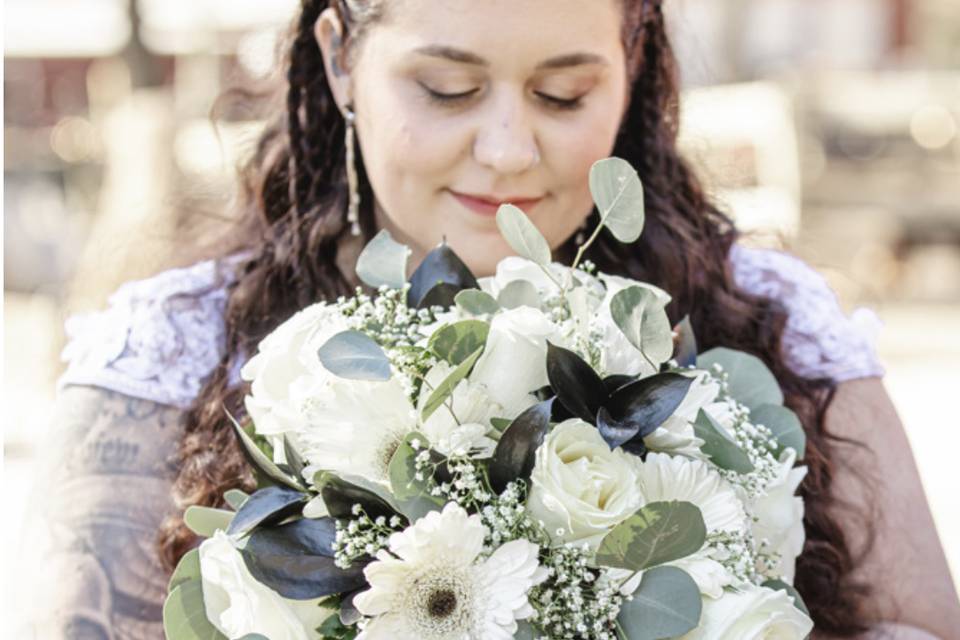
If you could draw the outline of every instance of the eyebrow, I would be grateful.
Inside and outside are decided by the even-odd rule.
[[[490,64],[487,60],[471,52],[443,45],[431,45],[414,49],[412,53],[455,61],[456,62],[486,67]],[[536,70],[563,68],[588,64],[595,64],[608,65],[609,63],[605,57],[595,54],[583,52],[577,52],[551,58],[540,63],[536,66]]]

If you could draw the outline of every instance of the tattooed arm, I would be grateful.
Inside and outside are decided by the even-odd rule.
[[[170,462],[181,433],[182,410],[95,387],[69,386],[59,395],[47,444],[40,450],[35,485],[24,533],[24,550],[31,559],[24,575],[33,588],[24,604],[29,607],[29,630],[18,637],[51,639],[138,639],[163,638],[161,615],[167,577],[158,560],[154,543],[161,520],[173,507],[171,488],[175,470]]]

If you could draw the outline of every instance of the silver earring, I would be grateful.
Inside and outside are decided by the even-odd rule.
[[[353,236],[361,236],[361,231],[359,221],[359,208],[360,202],[359,181],[355,163],[355,113],[348,105],[343,112],[346,123],[345,141],[346,155],[346,169],[349,193],[349,197],[347,213],[347,221],[350,225],[350,231]]]
[[[588,227],[587,221],[584,221],[579,228],[577,233],[575,237],[575,242],[578,247],[582,246],[586,241],[586,231]]]

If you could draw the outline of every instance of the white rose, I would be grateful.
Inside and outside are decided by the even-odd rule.
[[[219,631],[232,640],[255,632],[274,640],[305,640],[314,637],[314,631],[332,611],[319,606],[319,599],[300,601],[286,599],[254,579],[247,568],[240,554],[227,534],[218,530],[213,537],[204,541],[199,548],[202,587],[206,616]]]
[[[561,341],[556,327],[542,311],[526,307],[499,312],[492,320],[484,352],[478,360],[470,377],[471,381],[484,385],[490,398],[503,407],[507,417],[514,417],[537,401],[531,393],[548,384],[546,367],[547,339],[556,344]]]
[[[595,427],[579,419],[571,419],[556,425],[536,452],[535,466],[531,476],[531,488],[527,507],[533,519],[543,521],[554,542],[588,543],[595,550],[607,532],[637,511],[641,504],[641,493],[637,490],[638,480],[637,469],[639,459],[618,449],[611,450]]]
[[[700,626],[684,636],[683,640],[803,640],[812,630],[813,624],[809,617],[794,606],[792,599],[785,591],[747,585],[738,592],[727,592],[719,599],[704,598]]]
[[[796,560],[803,548],[805,540],[805,533],[803,523],[804,503],[801,497],[794,495],[807,472],[807,466],[794,467],[796,452],[791,448],[786,448],[781,456],[780,463],[776,477],[766,488],[766,493],[755,501],[749,510],[757,517],[752,527],[754,537],[758,542],[767,539],[770,551],[780,554],[781,559],[778,567],[773,569],[773,573],[789,583],[793,583]]]
[[[241,379],[252,382],[250,395],[245,398],[246,411],[254,421],[258,433],[269,436],[277,436],[297,430],[302,424],[302,416],[298,406],[290,399],[290,389],[294,382],[306,376],[323,375],[325,371],[316,356],[316,349],[307,348],[314,346],[318,347],[335,334],[348,328],[346,320],[337,309],[323,303],[319,303],[299,311],[263,339],[258,346],[258,351],[241,369]]]
[[[538,264],[518,256],[508,256],[499,262],[494,276],[481,278],[478,281],[482,290],[496,298],[505,287],[512,282],[519,280],[529,281],[537,290],[542,298],[546,296],[559,294],[559,290],[556,285],[544,272]],[[563,282],[565,268],[558,264],[550,264],[549,271],[558,282]]]

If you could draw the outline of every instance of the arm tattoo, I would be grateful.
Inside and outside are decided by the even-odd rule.
[[[38,607],[30,616],[33,634],[30,638],[110,640],[162,638],[162,603],[166,593],[167,576],[155,553],[156,532],[164,516],[174,508],[171,489],[177,471],[171,462],[182,432],[182,410],[98,388],[77,386],[67,387],[58,398],[47,444],[39,450],[35,486],[25,528],[24,547],[30,559],[27,576],[35,588],[29,599]]]

